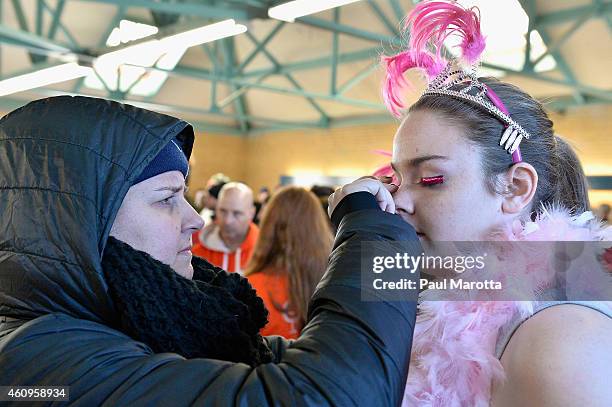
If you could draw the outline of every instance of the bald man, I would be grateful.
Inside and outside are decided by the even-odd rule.
[[[215,223],[207,226],[198,233],[194,234],[192,253],[197,256],[204,258],[213,264],[230,272],[242,273],[251,256],[258,237],[259,231],[256,225],[252,223],[255,212],[252,190],[246,184],[231,182],[224,185],[219,194],[216,207],[216,216]]]

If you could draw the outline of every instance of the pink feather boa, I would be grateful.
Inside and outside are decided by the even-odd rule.
[[[504,380],[503,367],[495,354],[495,347],[500,329],[517,315],[526,318],[533,314],[535,302],[525,301],[421,301],[414,336],[410,368],[402,406],[421,407],[488,406],[490,402],[492,384]],[[612,241],[612,227],[604,227],[588,212],[573,217],[561,209],[543,210],[536,222],[516,223],[501,235],[496,235],[494,240],[525,241]],[[506,277],[526,280],[535,287],[547,276],[546,267],[536,259],[508,270]],[[583,285],[598,287],[598,281],[609,285],[611,276],[604,271],[604,264],[596,271],[592,270]],[[428,297],[427,290],[422,293],[422,299]],[[535,268],[538,273],[529,273]],[[612,302],[607,302],[608,306],[612,307]]]

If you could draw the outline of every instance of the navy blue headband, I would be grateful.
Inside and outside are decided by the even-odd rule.
[[[180,171],[186,179],[189,171],[189,165],[185,154],[175,140],[171,140],[157,155],[147,166],[136,180],[134,180],[133,185],[163,173],[171,171]]]

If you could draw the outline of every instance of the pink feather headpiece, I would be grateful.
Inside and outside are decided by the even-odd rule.
[[[410,32],[408,49],[396,55],[382,58],[386,68],[386,76],[383,88],[383,98],[388,109],[399,118],[404,107],[399,91],[410,85],[404,77],[404,73],[411,69],[417,69],[423,72],[428,80],[428,86],[423,95],[444,95],[464,100],[479,105],[506,125],[499,143],[511,154],[514,163],[522,161],[519,145],[523,138],[530,138],[529,133],[513,119],[502,101],[489,86],[478,81],[476,71],[481,56],[485,48],[485,38],[480,29],[480,17],[477,8],[465,9],[452,0],[444,1],[425,1],[418,4],[407,17],[404,30]],[[451,35],[461,36],[460,57],[447,60],[444,56],[444,41]],[[461,65],[468,65],[468,70],[464,69]]]

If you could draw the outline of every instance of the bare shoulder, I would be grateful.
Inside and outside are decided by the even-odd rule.
[[[497,407],[515,405],[560,406],[612,406],[612,387],[607,385],[608,378],[612,375],[612,318],[590,308],[578,305],[564,304],[543,310],[522,324],[517,330],[510,341],[501,359],[507,378],[505,382],[494,387],[492,395],[492,405]]]

